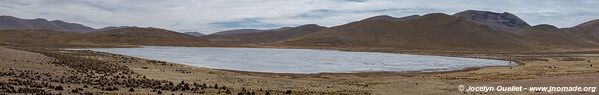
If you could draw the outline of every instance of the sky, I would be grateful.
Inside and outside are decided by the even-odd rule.
[[[378,15],[387,15],[398,17],[413,15],[422,15],[430,13],[441,13],[452,14],[466,10],[480,10],[496,12],[508,12],[518,16],[531,25],[544,24],[550,24],[559,27],[570,27],[590,20],[599,19],[599,0],[0,0],[0,15],[6,15],[29,19],[40,18],[70,22],[83,24],[95,28],[100,28],[110,26],[133,26],[162,28],[182,32],[199,32],[207,34],[225,30],[238,29],[272,29],[282,27],[291,27],[306,24],[317,24],[328,27],[340,25]]]

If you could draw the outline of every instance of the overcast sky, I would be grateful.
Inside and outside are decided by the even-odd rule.
[[[108,26],[134,26],[163,28],[180,32],[195,31],[205,33],[211,33],[223,30],[248,28],[267,29],[280,27],[295,26],[306,24],[317,24],[325,26],[335,26],[377,15],[388,15],[398,17],[413,15],[421,15],[429,13],[441,13],[452,14],[466,10],[484,10],[496,12],[509,12],[518,16],[532,25],[541,24],[551,24],[560,27],[570,27],[590,20],[599,19],[599,0],[0,0],[0,15],[8,15],[26,19],[43,18],[51,20],[60,20],[82,24],[96,28],[100,28]]]

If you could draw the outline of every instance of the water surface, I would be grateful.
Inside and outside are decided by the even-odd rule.
[[[374,72],[384,71],[397,72],[408,72],[417,71],[421,72],[440,71],[454,70],[471,67],[498,66],[508,66],[513,64],[507,61],[497,60],[450,57],[418,55],[398,54],[369,52],[354,52],[327,50],[301,49],[284,49],[262,48],[226,48],[204,47],[174,47],[152,46],[145,46],[142,48],[94,48],[85,50],[90,50],[130,56],[147,59],[158,60],[189,65],[210,68],[249,71],[279,73],[321,73],[325,72],[332,73]]]

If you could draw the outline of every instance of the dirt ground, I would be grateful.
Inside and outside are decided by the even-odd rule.
[[[190,66],[105,53],[89,51],[80,51],[44,48],[37,48],[4,46],[0,48],[0,93],[7,94],[27,93],[50,94],[193,94],[245,94],[250,95],[255,94],[262,95],[269,94],[278,95],[282,94],[305,95],[323,94],[344,95],[360,95],[364,94],[381,95],[469,95],[486,94],[493,95],[548,94],[595,95],[599,92],[536,92],[532,91],[510,92],[471,92],[458,90],[458,85],[473,86],[521,86],[525,87],[536,86],[599,86],[599,53],[593,52],[560,53],[556,54],[537,53],[517,54],[462,54],[453,56],[500,59],[512,60],[521,64],[517,66],[507,67],[489,67],[447,72],[421,73],[416,72],[410,73],[402,73],[380,72],[345,74],[285,74],[249,72],[214,69]]]

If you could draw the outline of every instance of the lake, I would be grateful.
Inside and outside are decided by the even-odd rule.
[[[451,57],[418,55],[398,54],[388,53],[366,52],[354,52],[330,50],[300,49],[253,48],[229,48],[207,47],[177,47],[155,46],[145,46],[141,48],[98,48],[82,49],[130,56],[142,58],[184,64],[193,66],[222,69],[259,72],[282,73],[300,73],[304,74],[319,73],[345,73],[368,72],[427,72],[457,70],[472,67],[501,66],[509,66],[516,65],[508,61],[498,60],[467,58]]]

